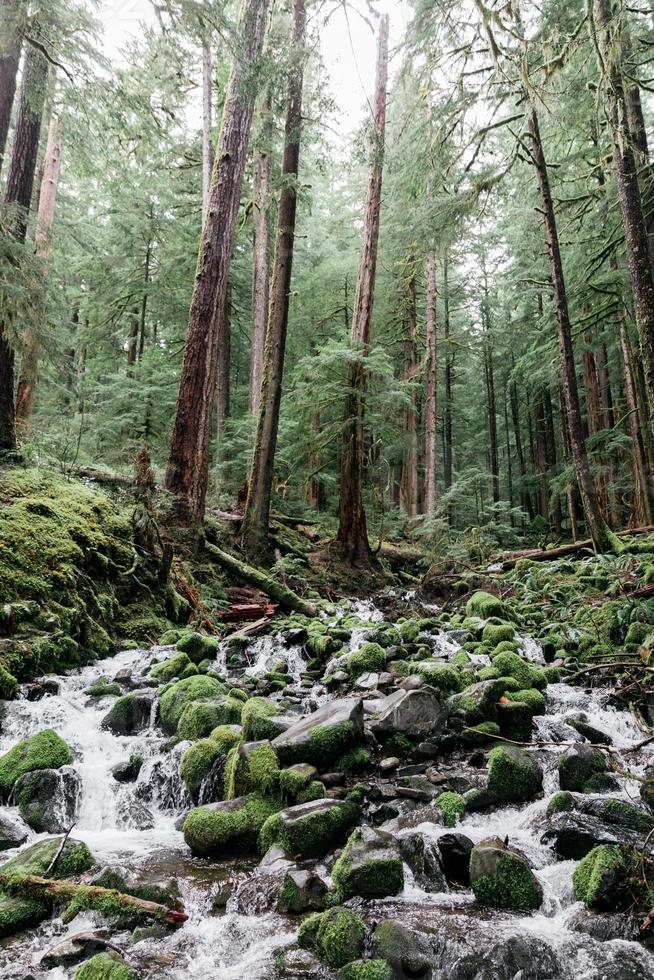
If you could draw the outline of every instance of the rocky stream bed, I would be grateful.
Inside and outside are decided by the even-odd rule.
[[[7,862],[39,843],[29,871],[53,876],[51,840],[75,825],[63,853],[83,841],[92,854],[76,878],[184,909],[188,919],[178,926],[57,904],[32,916],[28,929],[16,932],[12,916],[26,896],[0,891],[0,973],[9,979],[129,980],[334,977],[356,980],[447,978],[451,980],[645,980],[654,976],[654,961],[627,888],[633,854],[642,853],[654,824],[651,780],[654,750],[632,713],[611,704],[607,690],[562,683],[540,643],[472,610],[462,628],[443,630],[434,609],[418,609],[409,595],[406,614],[420,612],[424,619],[390,624],[372,603],[345,603],[324,642],[311,641],[301,622],[272,635],[218,645],[195,654],[193,641],[125,651],[68,674],[23,686],[18,699],[6,702],[0,732],[0,781],[6,804],[0,811],[0,845]],[[42,746],[24,741],[50,730],[63,741]],[[484,643],[462,652],[471,635]],[[510,743],[534,741],[527,750]]]

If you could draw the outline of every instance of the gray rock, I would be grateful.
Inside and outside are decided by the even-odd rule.
[[[359,744],[363,738],[363,710],[361,700],[352,698],[344,698],[327,703],[311,714],[301,718],[273,740],[272,744],[283,764],[298,762],[310,762],[324,769],[326,763],[332,762],[354,745]]]
[[[32,829],[40,833],[45,832],[53,834],[64,832],[75,822],[81,799],[81,782],[78,772],[71,766],[64,766],[59,769],[48,769],[32,771],[21,776],[15,785],[15,793],[21,816]]]
[[[583,792],[595,792],[610,788],[615,782],[611,776],[606,772],[606,761],[601,750],[597,749],[586,743],[576,743],[560,755],[558,767],[560,789],[565,790]]]
[[[401,856],[413,873],[415,881],[423,890],[433,893],[449,891],[447,881],[442,864],[440,852],[437,841],[427,833],[416,830],[405,834],[398,838],[398,844]]]
[[[53,968],[58,966],[65,967],[78,963],[108,949],[118,949],[111,942],[109,929],[104,928],[76,933],[67,937],[46,951],[40,960],[40,964],[47,968]]]
[[[481,842],[473,848],[470,861],[470,882],[476,898],[481,904],[499,908],[522,910],[531,910],[539,908],[543,899],[542,888],[524,857],[507,847],[495,839]]]
[[[303,869],[294,866],[285,874],[277,906],[278,910],[284,913],[299,914],[311,911],[318,911],[324,908],[324,900],[328,890],[326,882],[313,868]]]
[[[0,851],[12,849],[21,845],[26,841],[29,835],[29,827],[20,819],[7,816],[0,812]]]
[[[375,736],[383,736],[401,732],[411,737],[422,737],[440,734],[444,729],[448,714],[436,691],[432,687],[424,686],[422,688],[411,690],[398,689],[378,703],[376,717],[370,724],[370,728]]]
[[[132,692],[116,700],[109,711],[102,720],[101,727],[117,735],[130,735],[149,728],[152,714],[152,710],[156,695],[151,689]]]
[[[458,719],[466,725],[475,725],[485,721],[495,721],[497,716],[497,702],[506,689],[506,681],[500,678],[482,681],[476,683],[468,687],[463,692],[450,696],[446,702],[450,713],[453,719]]]
[[[361,675],[356,682],[355,687],[365,691],[375,691],[379,683],[379,674],[375,672],[368,672]]]
[[[452,832],[441,835],[437,840],[437,844],[445,877],[448,881],[468,886],[470,882],[470,858],[474,843],[464,834],[457,832]]]

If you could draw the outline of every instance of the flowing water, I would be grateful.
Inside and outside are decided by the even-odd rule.
[[[93,699],[84,692],[96,680],[130,669],[136,678],[153,659],[170,655],[171,649],[155,648],[149,651],[128,651],[60,678],[59,692],[36,701],[18,699],[10,704],[0,733],[0,753],[28,735],[48,727],[55,729],[73,749],[80,787],[74,838],[86,841],[100,864],[125,868],[148,882],[175,879],[189,920],[178,930],[129,944],[129,933],[112,935],[112,940],[125,948],[128,961],[148,980],[192,978],[213,980],[336,976],[297,953],[287,959],[287,972],[279,972],[278,953],[295,943],[298,920],[272,913],[239,914],[230,900],[224,912],[213,909],[213,898],[225,883],[251,875],[255,861],[205,861],[191,857],[178,827],[178,818],[191,805],[177,772],[182,747],[164,752],[166,738],[154,725],[134,736],[116,736],[101,728],[101,721],[112,703],[112,698]],[[541,911],[528,915],[478,909],[469,889],[427,893],[417,886],[408,868],[404,894],[372,905],[374,918],[393,917],[445,937],[442,955],[432,968],[432,979],[456,976],[471,980],[510,976],[526,980],[552,976],[568,980],[643,980],[654,977],[654,956],[637,942],[614,939],[602,942],[574,928],[582,908],[574,899],[571,884],[574,862],[557,860],[552,849],[541,841],[548,796],[557,789],[556,762],[560,748],[536,750],[545,772],[545,797],[532,803],[467,815],[457,828],[475,841],[491,835],[507,836],[532,862],[546,895]],[[631,714],[610,706],[604,693],[555,683],[548,688],[546,717],[538,719],[538,740],[578,739],[578,735],[563,720],[572,712],[584,711],[595,726],[610,735],[616,748],[625,747],[643,737]],[[32,931],[0,942],[0,976],[68,980],[75,968],[45,968],[39,964],[44,952],[62,938],[102,923],[86,914],[66,926],[57,918]],[[458,973],[464,955],[476,955],[483,963],[485,951],[510,944],[513,937],[529,935],[553,955],[553,972],[484,973],[485,966]],[[280,637],[264,637],[249,644],[247,673],[256,677],[283,658],[296,682],[307,663],[301,647],[288,647]],[[145,760],[136,783],[120,784],[112,777],[111,768],[138,752]],[[436,655],[452,658],[459,648],[455,633],[432,638]],[[638,802],[638,783],[624,778],[616,795]],[[654,756],[651,745],[627,763],[637,772]],[[417,829],[434,839],[447,831],[436,823],[425,821]],[[374,607],[360,603],[355,611],[372,623],[379,618]],[[314,702],[327,696],[319,687],[304,693]],[[531,641],[524,652],[538,660],[538,645]],[[363,641],[364,627],[351,640],[354,649]]]

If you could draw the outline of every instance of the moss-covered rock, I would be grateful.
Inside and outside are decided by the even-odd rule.
[[[25,929],[31,929],[36,927],[50,915],[50,910],[47,905],[34,899],[27,899],[0,891],[0,938],[12,935]]]
[[[402,858],[396,848],[393,838],[375,829],[366,827],[355,830],[350,836],[344,849],[334,866],[332,873],[332,878],[341,902],[356,895],[366,899],[381,898],[401,892],[404,886],[404,875]]]
[[[443,815],[443,822],[446,827],[454,827],[458,821],[465,813],[465,802],[463,798],[460,794],[453,792],[444,792],[439,795],[435,801],[436,805]]]
[[[373,959],[369,960],[356,960],[343,967],[339,973],[339,980],[393,980],[394,975],[391,966],[385,960],[379,959]]]
[[[301,924],[298,936],[298,942],[301,947],[312,949],[331,967],[338,968],[362,957],[364,949],[365,930],[364,923],[358,915],[349,909],[338,906],[310,916]]]
[[[500,730],[499,725],[495,722],[483,722],[478,725],[473,726],[462,733],[462,738],[465,743],[472,746],[481,746],[485,745],[490,741],[496,740],[500,734]]]
[[[193,702],[202,701],[209,701],[220,697],[225,691],[225,686],[217,679],[204,675],[197,675],[174,683],[162,694],[159,704],[160,717],[162,726],[167,733],[172,734],[176,732],[179,721],[186,707]]]
[[[606,761],[603,752],[585,743],[576,743],[559,756],[558,768],[560,789],[565,790],[584,793],[600,792],[613,786],[613,782],[607,771]]]
[[[62,837],[55,837],[39,841],[23,849],[1,866],[2,874],[33,875],[44,876],[47,872],[50,877],[61,878],[76,876],[90,869],[94,863],[94,858],[87,845],[71,838],[67,839],[64,847],[53,869],[49,870],[62,844]]]
[[[573,873],[573,885],[576,898],[595,911],[613,911],[622,907],[628,895],[628,884],[627,880],[631,862],[628,850],[618,845],[600,845],[591,850],[581,861]]]
[[[263,740],[256,742],[243,742],[233,747],[228,754],[225,772],[225,797],[229,800],[255,792],[266,795],[278,792],[279,782],[279,765],[277,756],[269,741]]]
[[[209,637],[199,633],[188,631],[176,642],[176,649],[181,653],[185,653],[193,663],[198,664],[205,659],[214,660],[216,656],[218,648],[218,640],[214,637]]]
[[[0,663],[0,699],[5,700],[13,700],[16,696],[19,690],[19,683],[15,676]]]
[[[273,798],[252,794],[248,796],[212,804],[191,810],[183,825],[183,833],[186,842],[195,855],[219,857],[241,851],[255,848],[259,833],[268,818],[280,808],[281,802]]]
[[[470,861],[470,880],[475,897],[481,904],[499,908],[519,910],[533,910],[539,908],[543,899],[542,888],[525,859],[493,839],[492,841],[482,842],[473,848]]]
[[[542,790],[543,778],[542,770],[535,759],[517,747],[500,745],[491,750],[489,755],[488,776],[488,790],[500,800],[508,802],[523,802],[531,800]]]
[[[546,706],[545,703],[545,698],[541,692],[534,688],[512,692],[507,692],[506,697],[513,702],[521,702],[527,704],[531,710],[532,715],[544,715]]]
[[[540,690],[548,685],[543,671],[514,653],[507,651],[503,651],[493,657],[492,666],[501,672],[502,676],[515,678],[521,689],[528,689],[535,688]]]
[[[226,759],[226,752],[222,745],[211,738],[207,738],[197,741],[184,752],[180,761],[180,775],[190,795],[195,799],[203,780],[213,767],[217,759],[222,756]]]
[[[152,679],[162,684],[171,682],[172,680],[181,678],[185,670],[194,665],[186,653],[181,652],[161,663],[154,666],[150,672]]]
[[[319,799],[285,809],[270,816],[263,825],[259,839],[260,852],[264,853],[271,847],[281,847],[288,855],[300,855],[304,857],[321,856],[333,845],[339,841],[360,816],[360,795],[354,791],[346,801],[339,801],[328,799]]]
[[[36,770],[57,769],[73,762],[73,754],[66,742],[53,730],[47,729],[26,738],[0,757],[0,796],[6,797],[20,776]]]
[[[112,696],[119,696],[121,693],[121,688],[118,683],[109,681],[105,678],[99,678],[84,691],[90,697],[98,698]]]
[[[286,726],[281,722],[274,719],[280,709],[277,703],[261,697],[252,697],[245,702],[242,709],[241,722],[243,729],[243,738],[247,741],[259,741],[265,739],[271,740],[284,731]]]
[[[461,671],[451,664],[423,661],[416,665],[416,673],[445,698],[460,691],[463,685]]]
[[[308,762],[324,768],[363,740],[363,716],[362,701],[352,698],[347,698],[330,702],[321,707],[315,712],[300,719],[289,728],[274,739],[273,744],[282,764],[292,764],[296,762]]]
[[[131,692],[117,699],[102,720],[101,727],[110,731],[116,735],[131,735],[149,728],[152,718],[152,711],[155,700],[155,695],[151,690]]]
[[[187,704],[182,713],[177,726],[177,733],[180,738],[194,740],[208,736],[215,728],[225,725],[239,724],[244,703],[238,700],[223,696],[213,700],[197,701]]]
[[[111,950],[96,954],[78,968],[74,976],[75,980],[137,980],[137,975],[132,971],[118,954]]]
[[[492,624],[488,623],[484,628],[482,635],[482,642],[492,648],[495,648],[504,641],[512,641],[514,637],[515,633],[514,627],[510,624]]]
[[[347,774],[353,774],[360,773],[368,768],[371,763],[371,755],[370,751],[362,746],[357,746],[342,756],[335,762],[333,767],[335,772],[341,772]]]
[[[355,681],[362,675],[369,672],[378,672],[383,670],[388,660],[388,655],[386,650],[376,643],[364,643],[359,649],[350,655],[347,661],[347,669],[351,680]]]
[[[476,591],[469,599],[466,604],[466,617],[477,617],[481,619],[487,619],[493,617],[506,618],[506,608],[504,602],[499,598],[484,591]]]

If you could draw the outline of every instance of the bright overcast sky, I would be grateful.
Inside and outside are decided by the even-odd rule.
[[[327,26],[321,29],[322,54],[331,78],[331,91],[339,110],[339,127],[342,132],[353,131],[363,118],[366,97],[371,95],[374,83],[374,70],[376,42],[368,24],[350,8],[347,20],[343,8],[339,7],[329,19]],[[121,47],[138,33],[140,23],[155,24],[155,17],[149,0],[102,0],[100,16],[105,28],[106,52],[112,58],[118,58]],[[408,17],[408,5],[406,0],[376,0],[375,8],[379,13],[388,12],[390,16],[390,51],[402,38]],[[331,3],[322,5],[323,15],[331,9]],[[353,0],[360,5],[365,10],[362,0]]]

